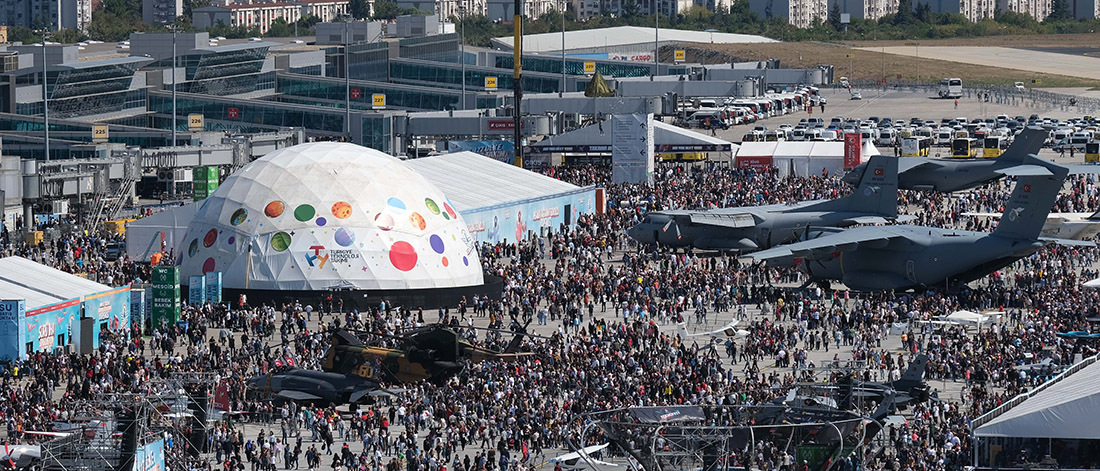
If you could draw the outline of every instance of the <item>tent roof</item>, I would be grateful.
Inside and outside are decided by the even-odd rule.
[[[111,287],[16,256],[0,258],[0,299],[25,299],[27,310],[93,294],[111,290]]]
[[[791,158],[803,158],[844,157],[844,143],[839,141],[766,141],[762,142],[742,142],[737,156],[760,157],[767,156]],[[869,141],[864,144],[863,155],[866,159],[881,152]]]
[[[443,192],[460,212],[519,201],[578,191],[583,188],[471,152],[458,152],[448,154],[407,160],[403,162],[412,170],[421,175]]]
[[[974,434],[980,437],[1016,437],[1100,439],[1100,428],[1095,425],[1100,419],[1100,362],[1094,362],[1071,374],[1063,375],[1019,404],[977,428]]]
[[[719,151],[728,152],[737,150],[739,146],[728,141],[658,121],[654,121],[654,142],[657,152],[688,152],[695,151],[704,152]],[[546,152],[610,152],[612,141],[611,124],[606,122],[602,134],[598,125],[591,125],[546,139],[529,147]]]
[[[571,31],[566,31],[565,38],[567,50],[594,48],[613,48],[619,46],[638,44],[652,45],[655,38],[653,28],[632,26],[613,27]],[[777,41],[763,36],[728,33],[684,30],[661,28],[657,37],[662,42],[722,44],[766,43]],[[558,33],[525,34],[522,40],[524,53],[539,53],[560,52],[562,48],[562,34]],[[510,35],[490,39],[494,48],[513,49],[514,38]]]

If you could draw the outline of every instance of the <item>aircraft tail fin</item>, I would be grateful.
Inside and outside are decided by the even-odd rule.
[[[890,385],[897,391],[910,391],[913,387],[922,383],[925,370],[927,365],[928,359],[927,355],[922,353],[916,356],[909,364],[907,369],[902,375],[899,380]]]
[[[1023,129],[1020,133],[1015,136],[1011,145],[997,158],[1001,160],[1008,160],[1022,162],[1031,154],[1037,154],[1042,148],[1049,134],[1048,130],[1035,126],[1030,126]]]
[[[871,156],[856,188],[852,194],[846,197],[805,207],[805,210],[816,211],[838,211],[872,213],[892,218],[897,216],[898,164],[898,158],[880,155]]]
[[[1032,175],[1019,177],[996,227],[992,234],[1006,237],[1022,239],[1036,239],[1039,235],[1068,173],[1068,168],[1038,158],[1028,157],[1027,162],[1030,165],[1044,166],[1051,171],[1052,175]]]

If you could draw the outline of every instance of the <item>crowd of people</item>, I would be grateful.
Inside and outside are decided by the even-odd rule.
[[[94,354],[37,353],[0,371],[0,393],[8,399],[0,413],[8,428],[8,443],[32,442],[55,421],[101,413],[103,397],[162,396],[170,379],[196,372],[211,374],[223,387],[229,413],[200,438],[182,427],[166,433],[169,469],[275,470],[519,470],[539,468],[552,451],[600,443],[599,432],[582,437],[585,413],[635,406],[767,404],[797,382],[835,380],[838,365],[858,365],[854,374],[868,381],[896,379],[918,353],[929,358],[925,377],[947,387],[939,399],[906,410],[907,421],[887,427],[866,454],[849,456],[842,466],[851,469],[959,469],[974,458],[968,422],[1054,374],[1027,366],[1047,357],[1055,366],[1096,353],[1095,345],[1058,337],[1057,332],[1088,329],[1087,318],[1098,314],[1100,294],[1079,286],[1097,275],[1097,249],[1048,247],[957,292],[867,293],[798,288],[800,273],[744,262],[729,255],[675,252],[636,245],[623,233],[650,211],[783,203],[843,196],[851,190],[836,177],[782,177],[775,169],[749,170],[724,167],[661,164],[651,186],[611,184],[609,167],[589,166],[554,168],[546,173],[578,185],[604,186],[609,206],[603,214],[582,216],[574,227],[556,227],[521,240],[480,247],[484,272],[503,277],[503,293],[432,312],[384,303],[361,311],[344,308],[341,301],[308,300],[282,305],[239,306],[234,303],[187,307],[176,326],[133,326],[132,331],[109,333]],[[393,346],[401,333],[430,322],[448,322],[475,343],[502,350],[510,336],[464,329],[472,325],[506,328],[531,321],[544,338],[524,338],[520,350],[532,353],[513,362],[477,362],[444,384],[414,383],[350,415],[335,407],[266,400],[246,390],[247,379],[288,365],[318,369],[332,330],[342,326],[365,330]],[[149,265],[125,258],[108,262],[105,251],[112,238],[81,231],[32,245],[4,236],[0,250],[116,285],[149,279]],[[1008,182],[997,182],[961,197],[905,191],[899,193],[900,210],[915,215],[922,224],[983,230],[996,222],[965,214],[999,211],[1006,200]],[[735,453],[734,462],[759,469],[797,469],[791,450],[762,443]],[[1100,205],[1092,177],[1072,179],[1055,206],[1062,211],[1096,211]],[[1003,311],[1001,321],[981,332],[929,322],[959,309]],[[713,331],[730,321],[738,321],[736,337],[683,337],[679,328]]]

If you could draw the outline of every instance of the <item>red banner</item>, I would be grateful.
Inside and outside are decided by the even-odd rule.
[[[515,124],[512,119],[499,119],[497,120],[489,120],[487,124],[489,130],[514,130]]]
[[[765,169],[773,165],[773,156],[739,156],[736,157],[736,167],[740,169]]]
[[[854,168],[862,162],[862,149],[861,134],[857,133],[846,133],[844,136],[844,168],[847,170]]]

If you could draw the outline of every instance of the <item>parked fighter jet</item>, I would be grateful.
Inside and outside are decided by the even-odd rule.
[[[833,200],[821,200],[790,205],[786,204],[709,210],[673,210],[648,213],[640,223],[627,230],[628,235],[643,244],[715,250],[752,251],[815,236],[823,232],[857,224],[883,223],[897,218],[897,158],[876,155],[867,163],[872,170],[865,174],[854,194]]]
[[[1043,237],[1083,240],[1090,240],[1100,233],[1100,212],[1094,213],[1049,213],[1041,232]],[[961,215],[966,216],[999,218],[1001,214],[973,212],[966,212]]]
[[[1039,127],[1028,127],[1017,135],[1008,149],[997,158],[987,159],[941,159],[922,157],[898,157],[898,185],[900,189],[931,190],[951,192],[973,188],[998,179],[1007,174],[1024,175],[1034,171],[1042,172],[1024,162],[1025,158],[1040,151],[1049,132]],[[870,162],[856,167],[842,178],[853,186],[859,183]]]
[[[354,375],[335,373],[294,368],[285,371],[252,378],[246,383],[249,389],[265,395],[269,394],[283,399],[320,405],[341,404],[371,404],[376,396],[390,394],[381,388],[379,383]]]
[[[1066,167],[1029,156],[1024,165],[1035,168],[1031,175],[1020,177],[1011,195],[999,224],[992,233],[977,232],[907,225],[879,227],[860,227],[752,254],[752,258],[780,266],[800,266],[816,281],[840,280],[849,288],[860,290],[892,290],[953,285],[977,279],[1031,254],[1052,241],[1069,245],[1096,245],[1088,242],[1040,238],[1040,231],[1068,172]]]
[[[855,402],[862,400],[878,403],[889,400],[899,409],[904,409],[910,403],[926,401],[930,396],[929,386],[922,380],[929,360],[926,354],[920,354],[913,359],[898,380],[886,382],[872,382],[853,379],[842,384],[841,389],[850,388],[851,392],[850,401]]]

